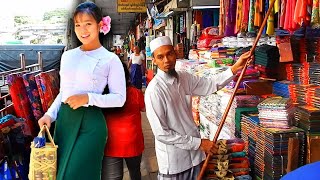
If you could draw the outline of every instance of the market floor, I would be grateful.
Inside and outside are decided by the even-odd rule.
[[[152,132],[151,128],[146,116],[146,113],[142,113],[142,126],[144,137],[145,149],[143,153],[141,165],[141,168],[142,180],[155,180],[157,179],[158,167],[157,162],[154,145],[154,136]],[[125,165],[124,171],[124,175],[123,180],[130,180],[130,178],[128,170],[126,166]]]

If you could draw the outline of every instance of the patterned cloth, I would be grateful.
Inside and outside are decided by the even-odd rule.
[[[59,91],[59,78],[58,71],[54,70],[49,70],[51,71],[42,72],[35,76],[35,78],[39,93],[41,100],[42,107],[44,112],[46,112],[53,102],[56,96],[58,95]]]
[[[248,32],[255,32],[254,25],[254,12],[255,14],[254,0],[250,0],[250,9],[249,13],[248,28]]]
[[[34,134],[34,126],[35,128],[34,117],[31,108],[26,89],[24,85],[22,75],[17,73],[15,74],[10,74],[7,76],[7,80],[9,87],[9,92],[12,98],[12,100],[15,112],[17,116],[26,119],[26,121],[32,133]]]
[[[41,101],[35,78],[36,73],[27,73],[23,75],[23,81],[26,88],[27,93],[31,106],[33,114],[36,120],[38,120],[42,117],[44,113],[42,109]]]

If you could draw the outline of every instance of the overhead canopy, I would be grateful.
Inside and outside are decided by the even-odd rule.
[[[111,32],[114,34],[118,34],[120,35],[127,34],[128,31],[131,25],[134,23],[135,17],[138,14],[136,13],[118,13],[117,10],[117,0],[95,0],[95,2],[102,10],[103,15],[107,15],[111,17],[112,21],[111,22]]]

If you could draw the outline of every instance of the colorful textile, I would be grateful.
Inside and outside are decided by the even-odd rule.
[[[27,73],[23,75],[23,81],[26,88],[26,89],[31,106],[33,114],[36,120],[38,120],[42,117],[44,113],[42,109],[41,101],[35,78],[36,73]]]
[[[59,91],[59,76],[57,71],[55,70],[49,70],[51,71],[42,72],[35,76],[35,78],[39,93],[43,110],[45,112],[46,112],[53,102],[56,96],[58,95]]]
[[[240,32],[243,21],[243,17],[244,19],[243,14],[244,16],[243,11],[242,13],[244,7],[243,6],[244,0],[238,0],[237,5],[236,16],[236,20],[235,33],[239,33]]]
[[[249,16],[250,0],[243,0],[242,13],[243,21],[241,27],[241,31],[243,32],[247,30],[248,29],[249,17]]]
[[[22,75],[17,73],[15,74],[10,74],[7,76],[7,80],[9,87],[9,92],[12,98],[12,100],[16,115],[19,117],[26,119],[26,121],[30,129],[33,134],[35,133],[34,128],[36,125],[34,122],[34,117],[31,108],[26,89],[24,85]]]
[[[274,7],[271,11],[270,15],[269,15],[267,23],[267,27],[266,34],[270,36],[274,34],[274,14],[275,12]],[[269,4],[270,4],[272,0],[269,0]]]
[[[280,20],[279,27],[282,28],[284,27],[285,17],[286,12],[286,8],[287,0],[281,0],[281,2],[280,9],[281,7],[280,12]]]
[[[114,108],[108,109],[104,112],[108,130],[109,130],[107,142],[104,153],[105,156],[116,157],[132,157],[136,156],[141,155],[144,149],[144,143],[142,130],[141,119],[141,111],[145,108],[144,99],[143,95],[141,91],[133,87],[127,87],[127,97],[125,105],[120,109]]]
[[[255,13],[254,0],[250,0],[250,7],[249,12],[248,27],[248,32],[255,32],[254,25],[254,15]]]
[[[230,0],[230,4],[229,4],[227,17],[226,24],[225,36],[233,36],[235,35],[234,30],[236,23],[236,18],[237,4],[237,0]]]
[[[319,5],[320,1],[318,0],[313,0],[312,7],[311,25],[315,28],[319,28],[320,26],[319,11]]]

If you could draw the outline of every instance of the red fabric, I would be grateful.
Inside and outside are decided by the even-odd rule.
[[[43,111],[46,112],[51,105],[55,99],[59,92],[59,76],[58,71],[54,70],[48,70],[50,71],[43,72],[35,76],[35,78],[39,93],[42,105]]]
[[[105,156],[118,157],[131,157],[141,155],[144,149],[144,142],[142,130],[141,119],[141,110],[145,108],[144,99],[143,95],[141,91],[133,87],[127,87],[127,97],[126,102],[122,109],[123,110],[110,112],[105,113],[108,131],[108,136],[107,143],[105,149]]]
[[[35,130],[34,132],[35,125],[34,118],[29,100],[27,96],[27,93],[21,74],[11,74],[7,76],[7,80],[9,85],[9,92],[11,96],[15,112],[17,116],[26,119],[26,121],[33,135],[35,135]]]

